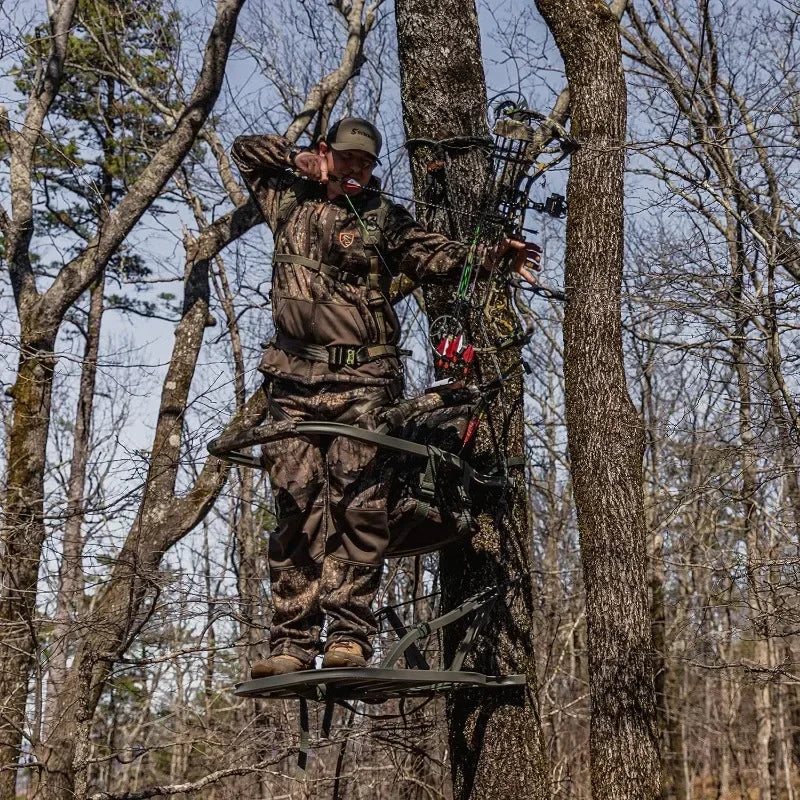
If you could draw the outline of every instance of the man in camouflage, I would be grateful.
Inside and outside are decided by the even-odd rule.
[[[469,248],[422,228],[404,208],[383,198],[373,174],[381,147],[381,136],[372,124],[360,118],[346,118],[335,124],[315,149],[301,150],[279,135],[239,136],[231,154],[274,236],[272,302],[276,334],[261,360],[272,418],[347,423],[374,430],[377,414],[402,394],[398,320],[389,298],[392,278],[403,273],[417,280],[448,276],[460,271]],[[263,445],[262,460],[268,469],[276,504],[277,528],[269,540],[269,564],[275,611],[270,632],[271,656],[252,665],[253,678],[309,669],[318,650],[322,621],[327,614],[328,626],[323,667],[365,666],[376,624],[370,607],[378,589],[388,537],[387,489],[368,469],[376,454],[375,446],[340,436],[328,442],[311,437],[297,437]],[[514,248],[514,270],[530,281],[535,280],[525,265],[537,268],[538,255],[520,242],[505,242],[504,249]]]

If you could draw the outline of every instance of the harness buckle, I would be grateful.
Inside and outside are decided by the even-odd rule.
[[[360,346],[354,345],[331,345],[327,347],[328,353],[328,364],[331,369],[339,369],[346,366],[351,367],[358,366],[361,362],[359,356]]]

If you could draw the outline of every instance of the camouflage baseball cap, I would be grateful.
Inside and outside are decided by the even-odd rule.
[[[363,151],[371,155],[380,163],[378,157],[382,143],[381,135],[375,126],[365,119],[354,117],[348,117],[340,120],[331,127],[326,138],[328,145],[335,150],[358,150]]]

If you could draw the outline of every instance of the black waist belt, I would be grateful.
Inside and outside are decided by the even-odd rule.
[[[389,292],[393,276],[386,274],[374,274],[360,275],[329,264],[302,256],[290,254],[274,254],[273,263],[286,263],[300,265],[319,273],[325,275],[335,281],[379,290],[385,294]]]
[[[325,346],[310,344],[278,332],[273,342],[276,347],[288,353],[314,361],[327,362],[331,369],[338,369],[345,366],[354,367],[382,358],[391,357],[398,358],[403,355],[410,355],[411,351],[401,349],[393,345],[384,344],[368,345],[333,345]]]

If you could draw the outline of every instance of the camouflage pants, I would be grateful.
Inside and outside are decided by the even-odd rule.
[[[322,621],[327,614],[327,641],[357,641],[368,655],[376,626],[371,606],[378,588],[388,538],[387,487],[383,475],[374,467],[377,447],[344,437],[328,438],[302,436],[262,445],[262,460],[268,470],[276,505],[277,527],[269,541],[270,574],[275,612],[271,628],[271,654],[287,653],[309,663],[318,650]],[[276,378],[268,386],[271,416],[276,419],[310,420],[347,423],[373,430],[376,413],[390,404],[398,392],[392,387],[357,386],[337,383],[310,386]]]

